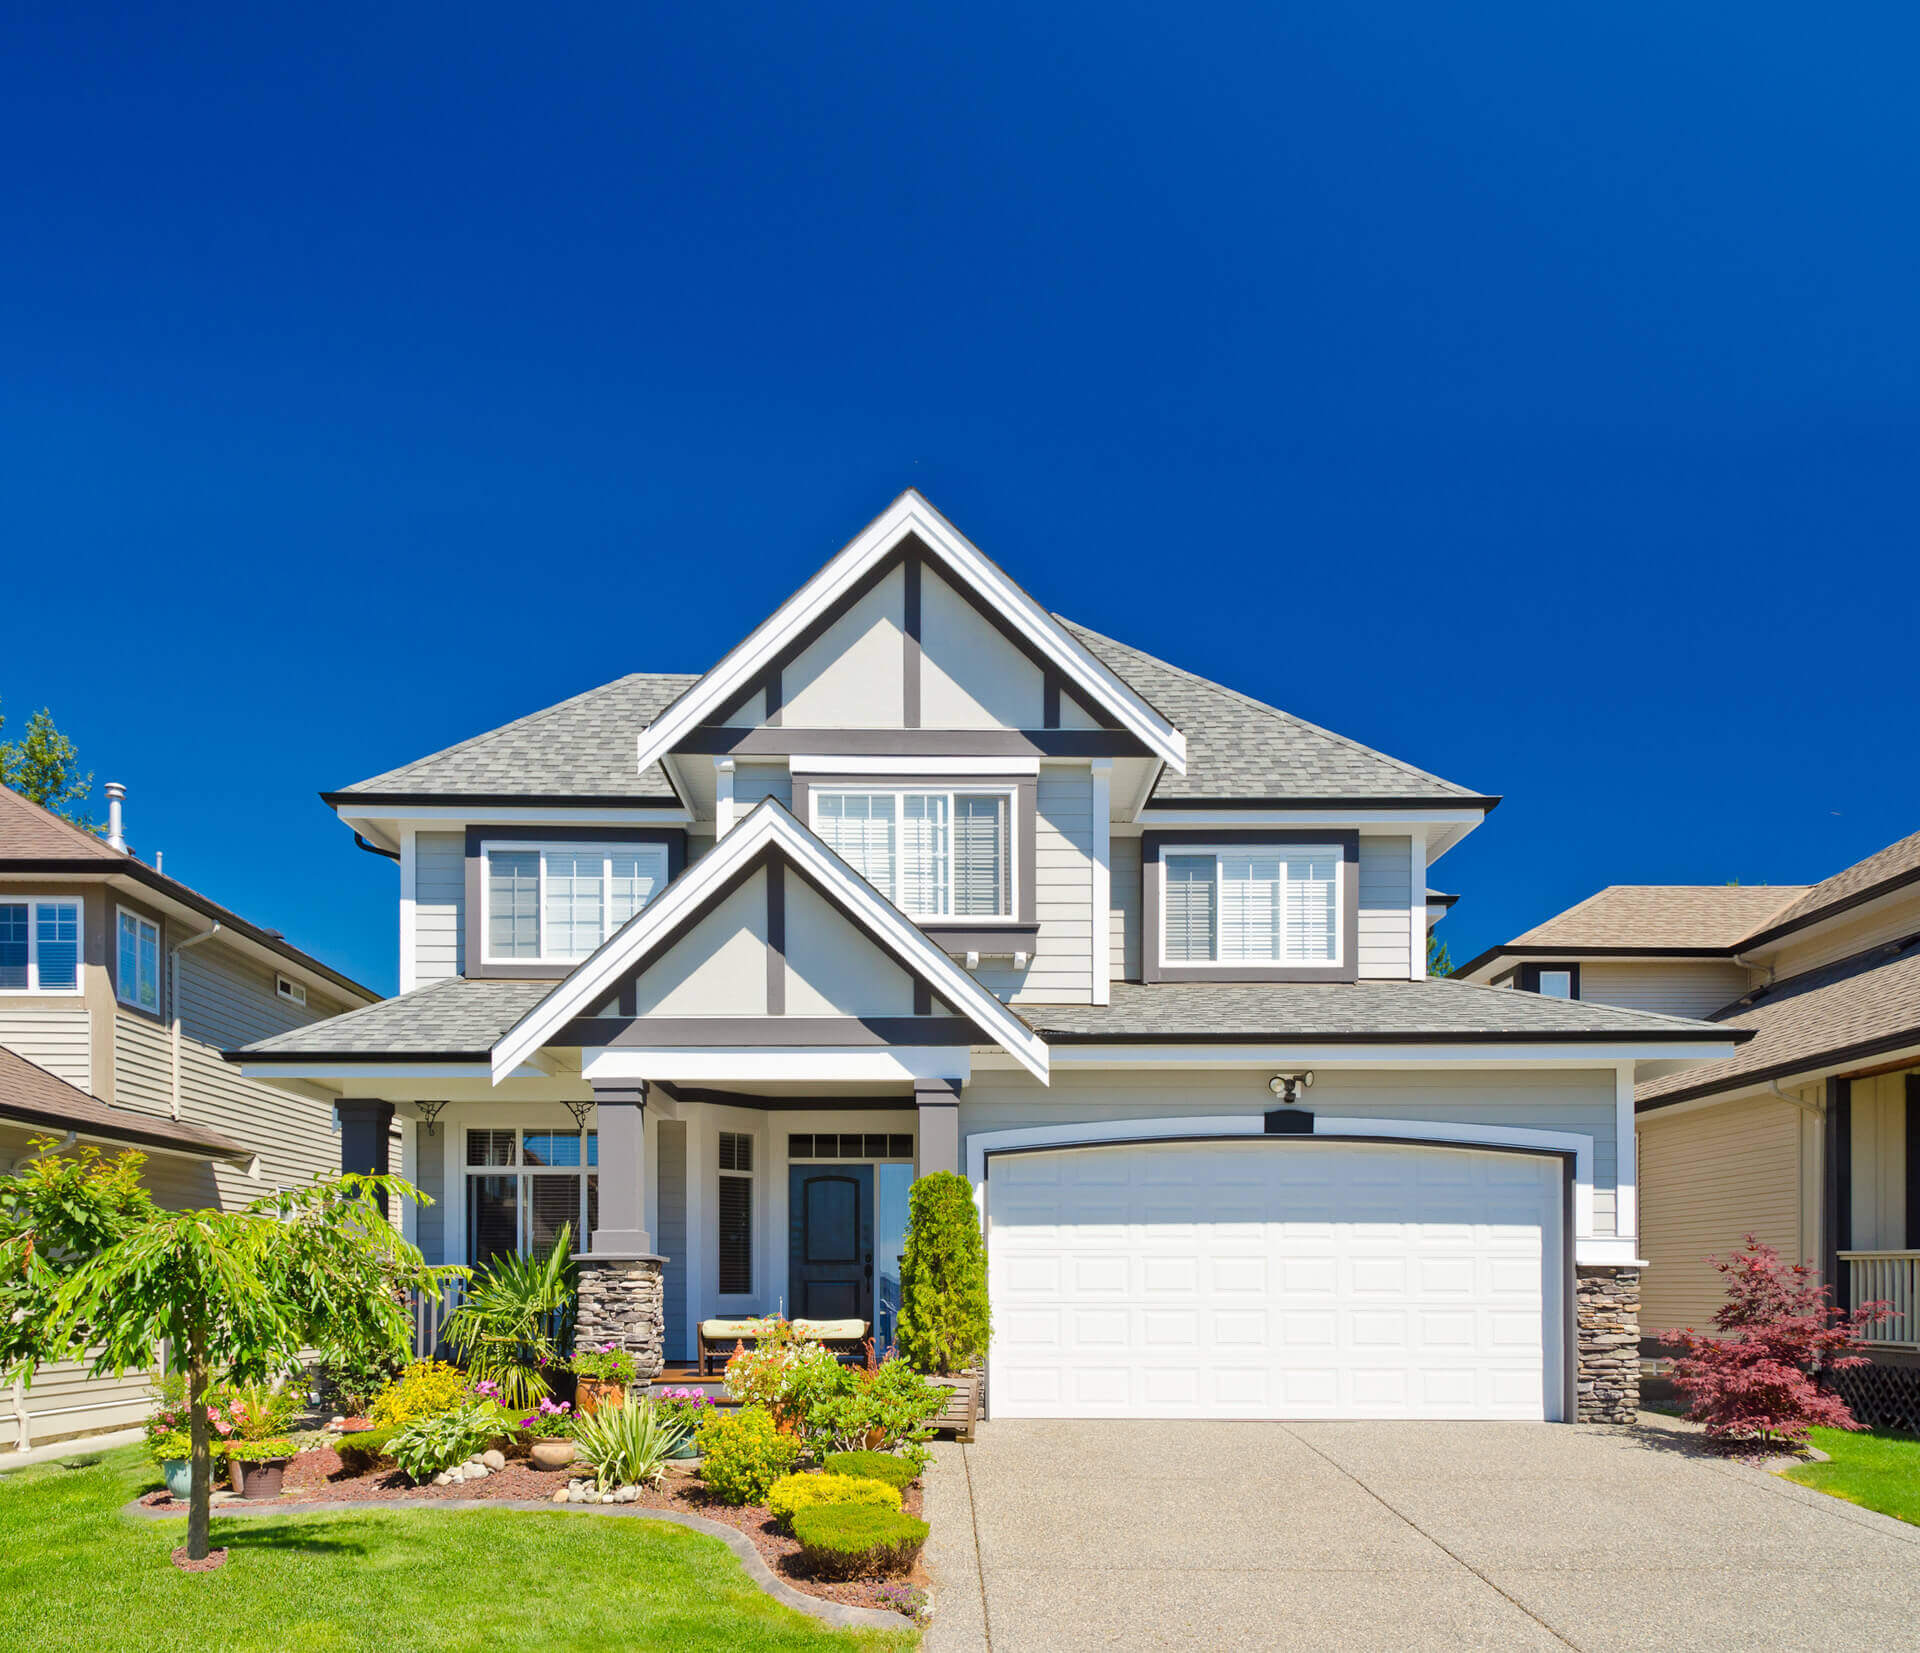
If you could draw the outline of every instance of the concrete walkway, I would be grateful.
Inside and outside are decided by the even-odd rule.
[[[1648,1415],[1637,1430],[1503,1424],[1100,1422],[984,1423],[974,1446],[942,1446],[926,1481],[936,1618],[928,1653],[1073,1653],[1077,1649],[1548,1650],[1618,1653],[1908,1647],[1920,1636],[1920,1530],[1786,1482],[1761,1470],[1698,1455],[1685,1428]]]

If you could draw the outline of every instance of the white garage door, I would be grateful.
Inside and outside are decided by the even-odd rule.
[[[987,1400],[994,1417],[1276,1417],[1558,1419],[1561,1369],[1561,1164],[1556,1158],[1423,1146],[1250,1137],[1226,1142],[1148,1143],[1000,1155],[989,1161],[988,1234],[993,1331]]]

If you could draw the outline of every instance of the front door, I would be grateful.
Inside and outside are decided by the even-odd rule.
[[[857,1319],[871,1321],[874,1249],[874,1170],[870,1164],[792,1166],[790,1170],[790,1317],[816,1320]]]

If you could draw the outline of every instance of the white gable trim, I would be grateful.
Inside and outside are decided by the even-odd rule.
[[[1052,663],[1083,698],[1107,710],[1154,754],[1180,774],[1186,772],[1185,736],[1089,652],[915,491],[909,489],[638,737],[637,765],[640,772],[666,756],[694,727],[715,716],[806,631],[809,625],[906,539],[917,535],[950,571],[976,591],[1010,627]]]
[[[763,850],[772,847],[833,895],[873,939],[1043,1084],[1048,1080],[1048,1046],[1035,1033],[773,799],[766,799],[635,918],[606,942],[505,1033],[490,1052],[495,1081],[510,1075],[574,1017],[584,1014],[613,990],[622,974],[679,928],[712,892],[740,872]],[[724,1018],[715,1018],[716,1044],[724,1037]]]

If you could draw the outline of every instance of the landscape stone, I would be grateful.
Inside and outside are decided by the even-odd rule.
[[[495,1471],[505,1469],[507,1460],[503,1452],[497,1449],[490,1449],[481,1455],[481,1462],[485,1468]]]

